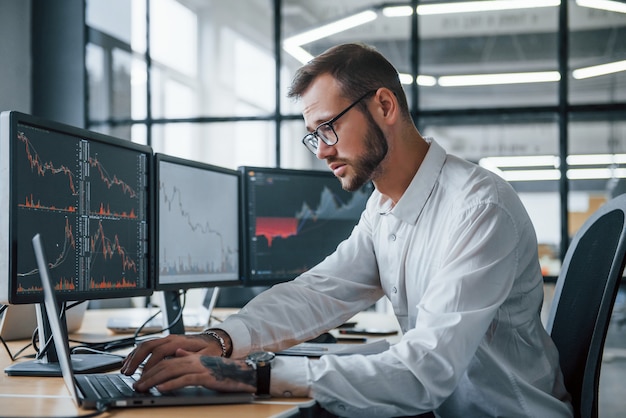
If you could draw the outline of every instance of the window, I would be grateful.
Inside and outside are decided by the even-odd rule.
[[[237,2],[185,0],[87,0],[89,113],[90,127],[151,145],[158,151],[232,168],[242,165],[260,165],[323,170],[327,167],[299,143],[304,131],[299,104],[285,97],[296,68],[311,57],[340,42],[361,41],[375,46],[398,68],[419,131],[433,137],[451,153],[488,166],[512,181],[533,219],[545,257],[545,272],[554,274],[570,236],[596,202],[621,189],[624,168],[621,158],[626,152],[626,43],[626,13],[592,8],[583,0],[553,1],[541,8],[458,12],[459,1],[452,10],[435,10],[444,5],[442,1],[393,2],[355,0],[337,1],[282,0],[280,20],[274,14],[274,0],[249,0],[244,8]],[[586,178],[585,167],[603,178]],[[576,165],[589,156],[595,156],[587,166]]]

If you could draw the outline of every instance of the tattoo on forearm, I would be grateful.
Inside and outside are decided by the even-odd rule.
[[[226,363],[223,358],[219,357],[201,356],[200,360],[203,366],[209,370],[217,381],[234,380],[248,385],[255,386],[256,384],[255,375],[255,371],[245,366],[243,368],[241,365],[234,363]]]

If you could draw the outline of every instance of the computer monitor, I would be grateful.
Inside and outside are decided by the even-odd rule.
[[[340,182],[328,171],[282,169],[278,168],[240,167],[243,182],[242,193],[244,240],[244,282],[248,286],[271,285],[290,280],[317,264],[334,251],[340,242],[347,238],[358,221],[373,188],[370,182],[356,192],[348,192],[342,189]]]
[[[241,234],[240,221],[240,176],[238,171],[158,153],[156,157],[157,188],[156,197],[158,264],[155,289],[163,291],[165,306],[165,317],[171,333],[184,333],[184,325],[182,320],[179,291],[192,288],[237,286],[241,284],[240,249]]]
[[[153,155],[150,147],[13,111],[0,114],[0,245],[0,304],[43,304],[42,286],[32,246],[32,237],[38,233],[43,237],[46,251],[50,256],[50,269],[59,299],[63,301],[77,301],[150,295],[153,290],[152,270],[153,256],[153,217],[149,203],[152,197]],[[40,346],[48,337],[45,316],[40,313],[38,317]],[[43,362],[54,363],[56,352],[52,347]],[[89,361],[83,361],[79,372],[91,372]],[[11,374],[19,374],[20,370],[12,369]],[[97,355],[88,360],[97,362]],[[15,363],[18,369],[24,363]]]

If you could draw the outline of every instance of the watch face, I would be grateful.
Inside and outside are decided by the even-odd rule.
[[[275,355],[274,353],[270,352],[256,352],[249,355],[248,358],[249,359],[257,363],[264,362],[268,362],[274,359]]]

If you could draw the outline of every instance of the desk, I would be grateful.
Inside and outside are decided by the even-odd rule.
[[[83,415],[87,412],[78,408],[70,397],[62,379],[54,377],[11,377],[2,372],[0,376],[0,416],[38,417],[71,416]],[[115,409],[103,416],[110,417],[131,417],[170,418],[178,414],[186,418],[205,417],[221,418],[273,417],[275,418],[296,416],[300,405],[312,405],[311,399],[287,399],[274,398],[270,400],[251,404],[174,407],[151,407],[128,409]],[[111,316],[121,316],[139,313],[140,308],[132,309],[105,309],[87,310],[82,326],[78,333],[71,335],[72,339],[84,341],[100,341],[119,338],[122,335],[116,335],[107,330],[106,321]],[[374,312],[367,311],[358,314],[352,319],[361,327],[400,329],[394,315],[385,315]],[[11,361],[4,348],[0,346],[0,368],[4,369]],[[222,319],[237,311],[217,308],[214,312],[215,317]],[[27,344],[27,341],[8,342],[10,350],[14,353]],[[401,337],[396,336],[387,339],[392,343]],[[30,349],[21,355],[34,354],[34,350]],[[335,330],[331,332],[337,335]]]
[[[61,377],[9,377],[3,371],[0,375],[0,416],[38,417],[71,416],[84,415],[87,411],[79,409],[74,403]],[[170,418],[177,415],[187,418],[202,417],[235,417],[239,418],[254,417],[286,417],[297,413],[299,405],[312,403],[311,399],[270,399],[272,400],[251,404],[172,407],[152,407],[129,409],[114,409],[104,417],[133,417]],[[129,310],[87,310],[81,330],[71,338],[88,341],[100,341],[106,338],[119,338],[106,330],[106,320],[109,316],[126,314]],[[12,361],[4,349],[0,346],[0,368],[4,369]],[[10,350],[14,353],[27,344],[27,341],[8,342]],[[216,310],[216,316],[227,316],[228,312]],[[35,353],[31,349],[22,354]]]

